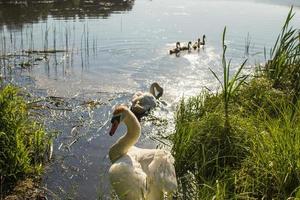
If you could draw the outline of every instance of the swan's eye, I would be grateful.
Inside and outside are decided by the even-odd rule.
[[[115,115],[117,116],[113,116],[111,120],[111,123],[114,123],[116,120],[119,124],[120,122],[121,115]]]

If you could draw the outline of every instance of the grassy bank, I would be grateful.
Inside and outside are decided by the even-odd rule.
[[[46,137],[45,128],[34,120],[34,119],[29,113],[29,109],[19,90],[13,86],[9,85],[4,87],[0,88],[0,159],[0,175],[1,179],[0,186],[1,199],[14,187],[17,181],[40,174],[42,172],[44,157],[49,140]]]
[[[300,103],[299,99],[300,93],[300,39],[299,30],[288,26],[293,17],[292,8],[289,14],[276,43],[270,53],[270,59],[265,66],[258,66],[256,72],[249,77],[241,74],[246,61],[240,65],[240,70],[233,76],[229,78],[230,63],[226,59],[225,28],[223,36],[223,57],[222,61],[223,77],[219,77],[212,72],[219,82],[222,90],[217,93],[203,92],[197,96],[182,100],[178,108],[176,118],[176,130],[171,139],[174,145],[172,151],[175,158],[175,165],[180,185],[180,199],[286,199],[290,197],[300,197]]]

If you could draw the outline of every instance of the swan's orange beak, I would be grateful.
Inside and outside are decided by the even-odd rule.
[[[110,136],[113,136],[118,127],[119,123],[117,120],[115,120],[112,122],[112,126],[111,129],[109,133]]]

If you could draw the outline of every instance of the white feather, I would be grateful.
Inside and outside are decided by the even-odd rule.
[[[110,149],[110,158],[113,163],[109,171],[109,175],[111,183],[117,194],[121,200],[158,200],[163,199],[165,193],[173,193],[177,188],[177,184],[174,163],[174,159],[170,153],[164,150],[158,149],[146,149],[138,148],[132,145],[137,142],[141,131],[139,123],[134,114],[127,108],[123,108],[125,117],[123,121],[126,124],[128,132],[115,143]]]

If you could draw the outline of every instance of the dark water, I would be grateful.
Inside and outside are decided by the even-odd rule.
[[[107,179],[107,172],[110,165],[107,155],[110,145],[126,130],[122,126],[113,138],[108,136],[109,122],[113,106],[117,104],[129,102],[135,91],[148,89],[149,85],[155,81],[160,83],[165,91],[163,98],[168,103],[163,105],[142,122],[142,136],[138,146],[153,148],[163,145],[155,140],[156,136],[167,135],[173,130],[174,111],[180,98],[198,94],[204,88],[215,90],[218,86],[209,69],[213,69],[217,74],[221,74],[220,59],[222,30],[227,25],[228,58],[233,58],[233,72],[242,60],[248,58],[249,62],[247,67],[250,71],[256,63],[264,62],[264,48],[269,49],[274,43],[288,12],[290,4],[294,4],[296,15],[293,21],[294,26],[300,24],[299,1],[281,1],[271,0],[267,1],[179,0],[150,1],[146,0],[82,1],[50,1],[46,3],[39,1],[25,2],[17,1],[18,5],[13,5],[8,2],[0,3],[0,45],[1,53],[0,72],[7,82],[12,82],[23,87],[41,100],[36,106],[45,106],[41,116],[49,130],[57,130],[54,140],[54,157],[47,168],[43,177],[43,185],[50,199],[64,199],[68,198],[81,199],[110,199],[109,183]],[[173,47],[176,41],[186,42],[194,40],[204,34],[208,37],[206,48],[190,53],[181,53],[179,57],[168,55],[168,50]],[[29,55],[21,50],[41,50],[54,48],[68,51],[64,53],[33,54]],[[249,55],[244,51],[248,36],[250,43]]]

